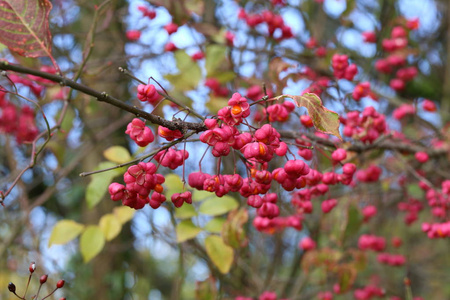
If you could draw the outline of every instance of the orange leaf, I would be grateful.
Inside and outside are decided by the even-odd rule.
[[[297,106],[305,107],[307,109],[308,113],[311,118],[315,128],[319,131],[325,133],[334,135],[342,140],[342,138],[339,132],[339,124],[340,126],[339,116],[337,113],[330,110],[323,106],[321,99],[315,94],[311,93],[306,93],[300,96],[288,95],[281,95],[272,99],[278,100],[286,98],[290,98],[294,100]]]

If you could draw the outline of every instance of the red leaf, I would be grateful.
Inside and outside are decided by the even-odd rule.
[[[277,100],[286,98],[290,98],[294,100],[297,106],[301,106],[306,108],[311,119],[316,129],[321,132],[334,135],[342,140],[342,138],[339,132],[339,124],[340,126],[339,116],[337,113],[330,110],[323,106],[321,99],[315,94],[311,93],[306,93],[300,96],[288,95],[283,95],[273,98]]]
[[[33,57],[48,56],[52,58],[51,53],[51,35],[49,29],[49,15],[52,5],[49,0],[0,0],[0,42],[8,46],[10,50],[27,57]]]

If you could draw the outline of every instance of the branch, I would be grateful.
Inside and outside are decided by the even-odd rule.
[[[434,157],[443,156],[448,154],[448,150],[444,148],[438,149],[416,145],[404,142],[397,140],[393,140],[382,136],[371,144],[364,144],[356,141],[350,146],[346,150],[358,153],[362,153],[368,151],[377,149],[386,150],[393,150],[401,152],[411,153],[411,154],[422,151],[427,153],[430,157]],[[302,136],[306,136],[309,139],[321,145],[333,148],[337,148],[336,143],[331,140],[326,139],[318,137],[313,134],[307,133],[303,133],[285,130],[279,130],[281,137],[290,139],[301,138]]]
[[[83,93],[94,97],[99,101],[108,103],[116,107],[129,112],[139,117],[141,117],[151,122],[151,123],[160,125],[172,130],[179,130],[184,133],[188,130],[192,130],[198,133],[207,130],[207,127],[202,123],[196,123],[186,122],[179,119],[175,119],[172,121],[167,120],[159,116],[141,110],[134,106],[129,105],[114,97],[109,95],[105,92],[100,92],[89,87],[58,75],[48,73],[28,68],[18,65],[10,64],[4,61],[0,63],[0,70],[8,71],[12,71],[24,74],[28,74],[41,77],[57,83],[63,86],[68,86]]]

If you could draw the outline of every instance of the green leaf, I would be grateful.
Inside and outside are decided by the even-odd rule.
[[[136,211],[136,210],[133,209],[127,206],[119,206],[121,207],[116,207],[112,210],[114,214],[122,225],[132,219]]]
[[[176,89],[183,91],[193,90],[197,87],[198,83],[202,77],[202,71],[197,62],[193,61],[191,57],[185,52],[180,50],[175,52],[175,57],[177,65],[179,72],[176,74],[168,74],[164,76],[174,87]]]
[[[164,189],[164,193],[166,197],[166,198],[170,200],[172,195],[176,193],[182,193],[184,190],[183,186],[183,182],[181,180],[180,176],[177,175],[173,173],[166,175],[164,184],[166,188]]]
[[[215,216],[223,214],[228,212],[238,207],[239,205],[238,201],[232,197],[227,195],[226,195],[221,198],[217,197],[216,197],[205,200],[201,205],[199,209],[200,213],[212,216]]]
[[[92,175],[91,174],[92,178],[86,189],[86,201],[89,209],[91,209],[101,201],[104,196],[107,192],[108,188],[112,181],[114,177],[118,176],[118,169],[108,171]],[[115,166],[115,164],[111,162],[103,162],[95,169],[97,170],[110,168]]]
[[[247,223],[248,219],[248,212],[246,208],[240,208],[242,209],[232,211],[228,215],[227,220],[223,226],[221,231],[224,242],[228,245],[234,248],[238,248],[247,246],[248,242],[248,238],[246,237],[246,233],[244,227],[245,223]]]
[[[219,299],[218,294],[216,281],[214,277],[210,276],[206,280],[202,281],[196,281],[195,299],[198,300],[208,300]]]
[[[105,237],[100,227],[95,225],[90,225],[92,226],[88,226],[81,236],[80,241],[80,251],[83,257],[85,263],[89,262],[93,258],[103,249],[105,242]]]
[[[226,59],[226,54],[227,48],[224,46],[216,44],[212,44],[214,45],[210,45],[206,48],[205,61],[205,66],[208,76],[215,73],[219,73],[217,69],[223,64]]]
[[[180,243],[185,241],[196,237],[202,230],[203,229],[199,228],[193,224],[191,220],[184,220],[177,224],[176,228],[177,242]]]
[[[408,194],[413,197],[416,198],[420,199],[421,198],[424,196],[424,191],[417,185],[419,184],[408,184],[407,187]]]
[[[233,261],[234,255],[233,248],[225,244],[223,240],[220,236],[212,235],[205,238],[205,245],[206,251],[211,260],[221,273],[226,274],[228,273],[231,267]]]
[[[321,132],[334,135],[342,140],[342,138],[339,132],[339,115],[335,112],[331,111],[324,107],[320,98],[316,94],[310,93],[306,93],[300,96],[288,95],[283,95],[273,98],[274,99],[278,100],[286,98],[290,98],[293,99],[297,106],[306,108],[310,117],[316,129]]]
[[[357,233],[361,226],[363,222],[363,218],[358,208],[354,205],[350,205],[348,209],[347,225],[346,225],[344,233],[344,240],[348,238],[349,237],[353,236]]]
[[[209,232],[214,233],[221,233],[222,231],[223,224],[224,224],[226,220],[223,218],[213,218],[205,225],[203,229]]]
[[[62,220],[57,222],[53,228],[51,235],[49,239],[48,246],[49,247],[54,244],[65,244],[74,239],[82,232],[85,226],[74,221],[70,220]]]
[[[113,214],[109,214],[102,216],[99,222],[99,226],[103,233],[105,237],[106,241],[110,241],[116,237],[120,232],[122,228],[122,225],[119,219]]]
[[[103,153],[104,157],[108,160],[115,163],[121,164],[127,162],[131,160],[131,157],[127,149],[121,146],[113,146],[106,149]]]
[[[225,83],[229,82],[234,79],[236,78],[236,73],[231,71],[226,71],[224,72],[217,73],[212,76],[220,82],[218,83]]]
[[[211,197],[215,197],[215,194],[211,192],[206,191],[194,190],[192,194],[192,200],[195,202],[199,202]]]
[[[52,3],[48,0],[33,1],[27,0],[2,0],[0,24],[0,42],[8,46],[11,50],[22,56],[31,57],[51,56],[52,40],[49,28],[49,14],[52,8]]]
[[[175,208],[175,217],[179,219],[188,219],[198,215],[193,205],[185,204],[184,205],[178,208]]]
[[[228,105],[228,101],[229,99],[222,97],[216,97],[212,95],[211,97],[210,95],[210,100],[205,104],[206,108],[213,114],[217,113],[220,109]]]

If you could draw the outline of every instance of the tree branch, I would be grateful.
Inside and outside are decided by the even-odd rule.
[[[36,70],[28,68],[18,65],[10,64],[4,61],[0,63],[0,70],[17,72],[19,73],[32,75],[41,77],[57,83],[63,86],[68,86],[85,94],[92,96],[98,100],[98,101],[105,102],[123,110],[127,111],[137,116],[145,119],[154,124],[157,124],[165,127],[171,130],[179,130],[184,133],[188,130],[192,130],[198,132],[206,131],[207,127],[202,123],[194,123],[183,121],[180,119],[174,119],[172,122],[161,117],[144,111],[134,106],[129,105],[114,97],[109,95],[105,92],[100,92],[87,86],[57,75]]]

